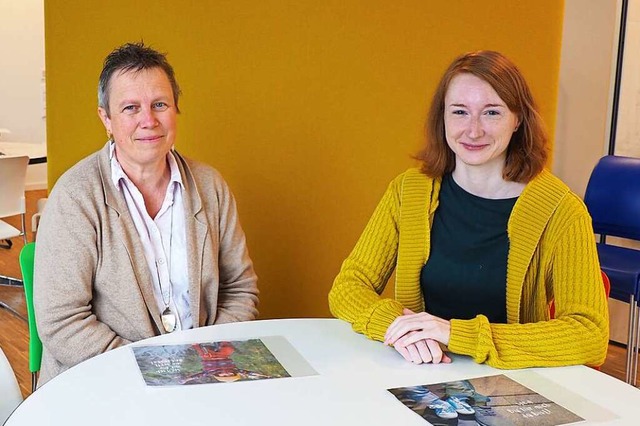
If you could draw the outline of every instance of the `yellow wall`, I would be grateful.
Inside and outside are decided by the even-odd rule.
[[[468,50],[491,49],[502,51],[520,66],[531,85],[553,135],[559,65],[563,2],[556,0],[479,2],[475,0],[438,1],[308,0],[149,1],[113,0],[106,2],[47,0],[45,4],[49,185],[78,160],[101,147],[107,138],[96,114],[96,86],[103,59],[116,45],[141,39],[168,54],[183,90],[177,149],[218,168],[233,188],[260,282],[262,318],[329,315],[325,297],[343,259],[348,254],[390,179],[414,163],[409,157],[419,149],[427,104],[438,78],[453,57]]]

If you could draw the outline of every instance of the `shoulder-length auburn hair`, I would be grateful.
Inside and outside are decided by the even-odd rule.
[[[520,124],[514,133],[508,146],[503,176],[504,180],[526,183],[542,171],[546,163],[548,155],[548,138],[540,115],[530,90],[522,74],[512,62],[499,52],[491,51],[478,51],[464,54],[455,59],[446,71],[440,81],[432,100],[426,123],[426,147],[416,156],[422,163],[422,172],[431,177],[440,177],[455,170],[455,155],[446,142],[444,117],[445,107],[444,102],[450,83],[455,76],[462,73],[469,73],[489,83],[509,109],[518,116]]]

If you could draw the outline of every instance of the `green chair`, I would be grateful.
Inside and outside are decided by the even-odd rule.
[[[29,334],[29,369],[32,375],[32,393],[36,390],[38,375],[41,366],[42,350],[42,343],[37,331],[33,301],[33,287],[34,263],[35,243],[32,242],[25,245],[21,251],[19,259],[23,280],[28,318]]]

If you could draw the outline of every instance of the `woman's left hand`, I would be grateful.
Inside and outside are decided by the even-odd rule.
[[[441,363],[451,363],[452,361],[450,357],[446,354],[438,342],[434,340],[429,339],[427,340],[420,340],[412,344],[406,346],[402,346],[399,344],[394,345],[394,349],[403,356],[404,359],[415,364],[430,363],[438,364]],[[408,334],[415,333],[416,332],[411,332]]]
[[[386,331],[384,343],[388,345],[406,347],[421,340],[435,340],[447,346],[450,338],[450,321],[431,315],[425,312],[417,313],[405,308],[402,316],[396,318]]]

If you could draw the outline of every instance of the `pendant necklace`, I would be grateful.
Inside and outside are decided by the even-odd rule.
[[[172,293],[171,272],[171,261],[172,255],[171,251],[172,247],[173,223],[173,202],[171,208],[170,231],[168,262],[169,284],[168,301],[165,301],[165,295],[162,288],[162,283],[160,279],[159,269],[156,260],[156,267],[162,300],[165,308],[161,315],[161,321],[164,329],[168,333],[175,331],[177,323],[176,314],[170,309],[170,305]],[[163,250],[164,248],[164,242],[163,244]]]

